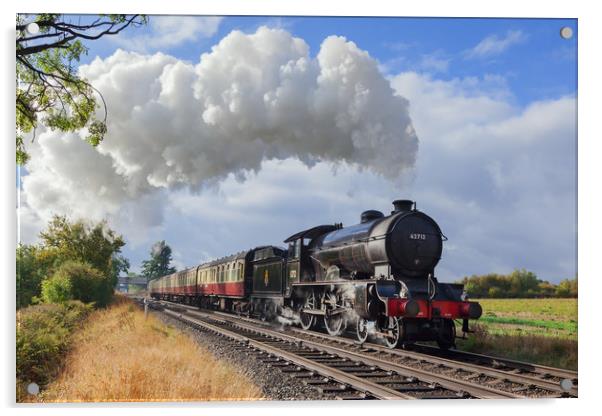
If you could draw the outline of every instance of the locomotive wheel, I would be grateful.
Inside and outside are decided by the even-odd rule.
[[[439,336],[437,342],[438,345],[441,350],[448,350],[455,345],[455,341],[456,333],[455,323],[451,320],[447,319],[443,321],[443,322],[441,327],[439,331]]]
[[[388,334],[384,337],[387,347],[392,349],[398,346],[402,337],[401,336],[402,334],[401,323],[399,319],[395,317],[388,317],[386,321],[385,320],[386,326],[381,330]]]
[[[315,315],[305,313],[301,311],[300,315],[300,319],[301,327],[305,330],[309,330],[315,323],[316,319]],[[312,290],[307,295],[307,296],[303,305],[302,304],[302,309],[315,309],[316,304],[315,300],[315,296]]]
[[[367,340],[368,336],[368,322],[367,320],[359,317],[356,326],[356,335],[357,339],[360,343],[364,343]]]
[[[334,314],[330,314],[331,311],[340,310],[343,306],[342,297],[333,292],[327,292],[324,296],[323,304],[326,305],[326,313],[324,316],[324,324],[329,335],[334,336],[338,336],[342,334],[346,328],[346,322],[344,314],[340,313]]]

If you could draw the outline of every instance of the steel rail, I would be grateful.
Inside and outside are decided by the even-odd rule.
[[[386,354],[394,355],[400,358],[407,358],[441,365],[460,370],[469,371],[490,377],[526,385],[531,385],[564,395],[578,396],[578,386],[576,382],[579,376],[576,371],[562,369],[523,362],[515,360],[456,350],[447,351],[460,359],[455,359],[441,356],[441,352],[438,348],[420,344],[416,346],[429,352],[425,352],[397,349],[391,349],[378,344],[365,342],[361,346]],[[360,344],[356,341],[346,338],[333,336],[313,331],[306,331],[298,328],[290,327],[288,330],[294,333],[335,342],[357,348]],[[561,379],[569,379],[575,385],[569,390],[563,389],[558,381],[549,380],[531,375],[516,373],[492,367],[496,365],[506,366],[515,370],[529,372],[544,377],[549,376]],[[471,359],[489,362],[491,366],[461,360],[463,356]],[[216,311],[215,314],[232,317],[232,314]],[[243,319],[249,322],[254,321],[250,319]]]
[[[523,396],[512,393],[485,386],[479,386],[469,382],[452,378],[444,375],[436,374],[426,371],[395,363],[391,363],[378,358],[367,356],[340,348],[326,345],[322,343],[311,341],[267,328],[261,328],[253,324],[242,323],[232,319],[232,316],[223,316],[227,314],[221,314],[224,319],[234,326],[284,340],[289,342],[307,346],[317,350],[336,355],[352,360],[361,362],[366,365],[371,366],[377,366],[384,370],[397,372],[401,372],[425,382],[439,385],[449,390],[460,392],[465,392],[477,398],[491,398],[495,399],[506,398],[526,398]],[[215,320],[214,314],[196,311],[191,311],[193,314]]]
[[[244,344],[277,356],[322,375],[322,376],[333,379],[340,383],[346,384],[361,392],[364,392],[381,400],[408,399],[417,399],[417,398],[357,377],[320,363],[315,362],[300,356],[296,355],[242,335],[200,320],[185,316],[179,313],[168,310],[163,311],[169,315],[196,325],[201,326],[214,332],[219,333]]]
[[[447,352],[456,356],[463,356],[472,359],[493,362],[520,370],[529,371],[544,375],[549,375],[555,377],[575,380],[579,377],[577,371],[558,368],[529,363],[521,361],[510,359],[469,352],[453,349],[452,349]],[[417,344],[420,349],[426,351],[431,351],[424,353],[434,357],[439,351],[435,348],[427,345]]]
[[[575,385],[571,390],[567,391],[562,388],[558,382],[548,380],[529,375],[513,373],[503,370],[463,361],[443,357],[435,355],[408,350],[398,349],[390,349],[378,344],[370,343],[362,343],[361,347],[401,358],[408,358],[419,361],[442,365],[447,367],[465,371],[473,372],[494,378],[500,379],[527,385],[533,385],[548,390],[562,394],[578,395],[578,389]],[[311,331],[304,331],[297,328],[289,328],[291,332],[315,338],[323,339],[331,342],[335,342],[353,347],[360,347],[359,343],[346,338],[336,337]],[[524,363],[520,363],[524,366],[519,368],[535,373],[539,373],[525,367],[532,367],[541,369],[562,370],[549,367],[539,366]],[[483,355],[482,358],[498,362],[503,365],[513,360],[500,359]],[[577,372],[572,373],[567,369],[567,376],[564,377],[556,376],[562,378],[567,378],[572,381],[577,378]],[[546,374],[554,375],[550,371]],[[437,350],[433,346],[431,350]],[[458,350],[453,350],[454,353]]]
[[[529,375],[515,373],[474,363],[442,357],[437,355],[438,350],[433,347],[421,345],[418,347],[433,351],[433,353],[412,351],[386,348],[380,345],[372,343],[360,344],[356,341],[345,338],[332,336],[313,331],[307,331],[290,327],[290,331],[299,335],[312,337],[353,347],[362,347],[401,358],[408,358],[429,364],[440,365],[459,370],[472,372],[503,381],[507,381],[528,386],[533,386],[562,395],[578,396],[578,389],[576,385],[568,391],[562,389],[560,383]],[[567,378],[574,382],[577,378],[577,372],[521,362],[513,360],[453,350],[451,352],[456,355],[464,355],[472,358],[499,364],[521,371],[529,371],[543,376],[548,375],[560,378]],[[489,398],[487,392],[493,394],[502,392],[507,393],[505,397],[525,398],[527,396],[516,394],[502,390],[476,384],[472,382],[426,371],[402,364],[393,364],[405,371],[416,371],[415,377],[422,378],[436,376],[439,380],[464,385],[471,388],[478,388],[485,391],[475,395]],[[197,307],[170,302],[162,301],[163,303],[187,309],[194,313],[217,315],[222,316],[232,323],[243,320],[253,325],[272,327],[269,323],[218,311],[200,311]],[[352,352],[335,347],[329,346],[333,351],[357,354]],[[300,340],[306,343],[311,341],[301,338],[295,338],[296,342]],[[388,365],[392,364],[375,357],[370,358],[383,362]],[[280,336],[285,336],[280,332],[274,332]],[[367,357],[359,355],[363,358]],[[435,380],[439,384],[444,385]]]
[[[427,371],[418,369],[401,364],[393,363],[374,357],[370,357],[340,348],[286,334],[266,328],[259,328],[255,325],[232,321],[230,317],[226,317],[230,324],[250,330],[258,331],[276,338],[285,339],[290,342],[297,343],[322,351],[344,357],[352,360],[359,361],[370,366],[377,366],[385,370],[398,372],[402,372],[418,379],[429,383],[436,384],[453,391],[459,391],[468,393],[473,396],[480,398],[494,399],[515,398],[524,398],[526,397],[512,393],[485,386],[479,386],[472,383],[439,374],[434,374]],[[201,314],[204,312],[192,312],[196,314]]]

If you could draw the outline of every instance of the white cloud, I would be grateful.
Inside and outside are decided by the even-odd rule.
[[[254,34],[232,32],[201,57],[197,66],[160,53],[149,56],[119,50],[105,60],[97,58],[89,65],[80,67],[82,73],[103,95],[110,110],[107,137],[95,150],[82,140],[83,135],[42,132],[31,148],[32,159],[22,183],[28,206],[44,219],[56,212],[96,219],[108,217],[128,230],[135,241],[149,238],[149,227],[160,226],[163,220],[162,192],[183,188],[199,191],[216,184],[231,175],[240,180],[261,169],[265,160],[297,159],[310,166],[323,161],[334,164],[346,163],[396,180],[414,164],[418,143],[409,118],[406,100],[396,95],[378,70],[377,63],[353,43],[334,36],[325,39],[316,58],[310,57],[308,44],[285,31],[261,28]]]
[[[443,73],[447,72],[449,67],[450,59],[443,58],[437,54],[426,54],[422,56],[419,65],[418,64],[419,69],[429,72],[439,72]]]
[[[494,34],[488,36],[482,40],[474,47],[466,52],[466,58],[486,58],[500,54],[507,50],[511,46],[525,42],[528,37],[525,33],[519,30],[510,30],[503,36],[499,36]]]
[[[150,16],[148,25],[151,33],[141,34],[137,34],[134,30],[134,35],[130,36],[123,35],[110,38],[110,39],[124,49],[139,52],[145,52],[174,47],[186,42],[195,41],[202,38],[209,38],[215,34],[219,27],[222,17],[214,16],[203,17],[197,16]]]
[[[405,73],[391,79],[393,87],[411,101],[411,114],[417,133],[421,138],[421,148],[410,193],[438,220],[454,248],[453,253],[446,250],[438,273],[448,278],[476,273],[505,272],[521,267],[535,271],[540,278],[555,280],[574,276],[576,269],[575,257],[576,231],[575,215],[576,187],[576,114],[574,96],[531,103],[524,109],[510,105],[509,93],[503,91],[503,84],[491,78],[464,80],[440,81],[413,73]]]
[[[572,276],[575,271],[575,98],[565,97],[532,103],[524,108],[516,106],[504,78],[494,74],[443,81],[429,75],[407,72],[384,81],[374,61],[352,43],[336,37],[325,40],[316,59],[309,56],[306,43],[282,31],[261,30],[252,35],[233,32],[194,65],[160,54],[146,56],[119,51],[105,60],[97,60],[82,70],[103,92],[110,108],[110,134],[97,150],[84,143],[79,135],[42,132],[31,149],[30,173],[23,181],[25,203],[21,209],[24,234],[29,234],[53,212],[106,218],[130,240],[126,252],[136,266],[155,241],[165,239],[177,254],[178,264],[188,265],[260,244],[278,244],[289,235],[305,227],[331,222],[356,223],[361,211],[376,208],[388,213],[392,199],[411,198],[439,222],[449,240],[436,274],[448,281],[473,273],[508,272],[520,266],[535,271],[541,278],[555,280]],[[417,158],[414,128],[421,139]],[[390,180],[405,171],[405,181]]]

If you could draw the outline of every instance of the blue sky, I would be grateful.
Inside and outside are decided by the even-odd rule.
[[[81,143],[78,136],[43,131],[31,151],[34,161],[25,173],[21,225],[22,240],[30,243],[52,212],[106,219],[129,240],[124,252],[136,270],[154,241],[164,239],[173,247],[176,266],[182,267],[264,243],[276,244],[304,227],[341,221],[351,226],[365,209],[389,210],[392,199],[410,197],[438,221],[449,238],[438,273],[443,280],[454,280],[473,273],[506,272],[523,267],[536,272],[540,278],[555,281],[574,276],[576,269],[576,70],[577,24],[575,19],[324,18],[316,17],[241,17],[176,19],[151,16],[149,26],[88,44],[90,53],[82,59],[83,71],[102,90],[109,103],[109,135],[97,151]],[[357,116],[354,140],[330,126],[340,119],[324,119],[303,107],[310,98],[318,100],[323,92],[303,94],[328,73],[339,92],[326,109],[339,106],[338,116]],[[288,94],[281,111],[263,113],[252,106],[275,99],[284,85]],[[262,67],[249,45],[275,47]],[[358,88],[375,104],[359,110],[348,104],[359,97]],[[572,27],[573,38],[561,39],[560,27]],[[261,71],[281,70],[277,82]],[[390,133],[371,137],[375,124]],[[261,26],[282,31],[259,34]],[[357,94],[346,95],[349,82]],[[231,31],[240,30],[246,35],[236,38]],[[289,131],[301,134],[285,140]],[[261,88],[248,79],[261,79]],[[117,48],[139,54],[116,53]],[[281,75],[288,59],[288,75]],[[285,129],[271,131],[274,123]],[[343,36],[341,43],[328,37]]]
[[[296,17],[234,16],[225,18],[212,36],[183,42],[172,47],[159,49],[164,52],[192,62],[198,61],[199,53],[209,51],[213,44],[235,29],[252,34],[259,26],[282,27],[294,35],[302,38],[310,45],[310,54],[315,55],[324,39],[331,35],[343,36],[355,43],[384,65],[388,74],[408,70],[418,70],[437,73],[439,79],[447,79],[494,74],[505,77],[517,103],[525,105],[534,100],[575,93],[577,78],[577,43],[578,29],[576,19],[526,19],[468,18],[409,18],[387,17],[376,18],[338,17]],[[520,32],[519,38],[498,52],[471,57],[467,53],[490,36],[503,43],[509,32]],[[108,39],[88,44],[90,50],[89,55],[81,60],[86,63],[96,56],[105,57],[115,52],[115,44]],[[558,36],[561,27],[569,26],[575,35],[567,41]],[[420,65],[427,58],[440,62],[443,67]],[[137,34],[151,34],[156,31],[150,26],[136,30]],[[153,46],[148,44],[148,51],[157,51]]]

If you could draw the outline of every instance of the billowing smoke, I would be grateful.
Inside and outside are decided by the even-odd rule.
[[[184,187],[196,191],[219,182],[231,174],[242,181],[249,172],[258,171],[266,160],[296,158],[309,166],[319,162],[344,163],[372,171],[391,179],[398,178],[414,164],[418,143],[408,112],[408,102],[393,91],[378,69],[376,61],[353,43],[341,37],[331,36],[324,40],[316,57],[311,57],[307,43],[283,30],[262,27],[252,34],[233,31],[201,57],[196,65],[162,54],[142,55],[119,50],[106,59],[96,58],[91,64],[81,67],[81,72],[103,95],[109,108],[107,136],[98,148],[92,148],[80,139],[86,134],[41,133],[30,150],[32,157],[23,185],[28,207],[43,219],[56,212],[91,218],[118,217],[125,223],[133,220],[143,225],[159,225],[162,220],[162,204],[168,190]]]

